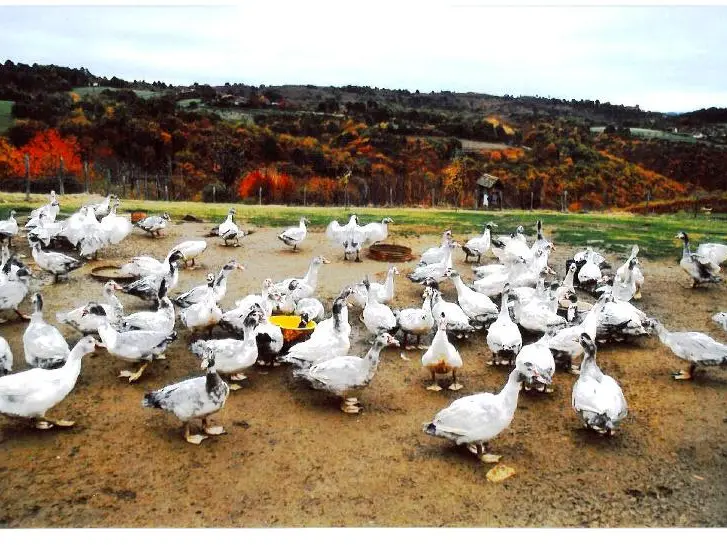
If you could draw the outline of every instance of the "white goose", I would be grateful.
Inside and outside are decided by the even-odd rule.
[[[57,312],[56,319],[59,323],[67,325],[75,329],[84,335],[96,333],[99,325],[103,322],[103,319],[91,313],[83,313],[89,304],[96,304],[98,303],[92,302],[67,312]],[[121,288],[115,281],[109,281],[104,284],[103,291],[103,296],[106,302],[102,304],[105,310],[110,323],[115,327],[118,325],[123,315],[123,306],[115,294],[116,290]]]
[[[5,339],[0,335],[0,377],[1,377],[11,372],[13,364],[13,355],[9,345]]]
[[[49,203],[42,206],[31,211],[28,222],[24,225],[25,229],[30,230],[38,226],[40,217],[45,216],[51,223],[55,221],[60,208],[57,200],[55,191],[51,191],[49,198]]]
[[[135,226],[150,234],[153,237],[161,237],[161,231],[167,227],[168,223],[171,219],[170,215],[165,211],[161,216],[149,216],[135,223]]]
[[[377,244],[384,241],[388,236],[388,225],[394,222],[390,217],[384,217],[381,222],[372,222],[360,228],[364,236],[364,244],[371,244],[369,245]]]
[[[312,296],[315,292],[318,282],[318,277],[320,269],[323,264],[330,264],[329,260],[323,256],[315,256],[312,260],[309,266],[308,270],[303,278],[287,278],[275,284],[275,286],[282,294],[290,294],[294,303],[303,298]],[[297,283],[292,290],[290,288],[290,283],[296,279]]]
[[[226,219],[218,228],[218,236],[224,240],[226,246],[228,245],[228,241],[233,241],[235,247],[239,246],[239,238],[245,235],[239,228],[234,221],[234,217],[236,213],[235,208],[230,208]]]
[[[173,332],[175,323],[175,314],[174,307],[171,301],[167,296],[166,283],[163,279],[159,289],[158,297],[159,303],[157,310],[153,311],[143,311],[134,313],[126,316],[122,316],[119,321],[119,331],[149,330],[161,333],[166,332],[168,336]]]
[[[491,242],[491,248],[493,253],[502,264],[508,264],[522,260],[527,263],[531,261],[533,256],[533,252],[526,242],[523,226],[518,226],[515,233],[508,236],[501,236]]]
[[[427,292],[431,292],[432,309],[432,313],[435,317],[444,314],[447,322],[446,329],[458,338],[466,337],[482,326],[472,325],[469,317],[460,306],[455,303],[449,302],[443,299],[441,292],[437,289],[432,287],[426,287],[423,294],[426,296]]]
[[[362,314],[362,319],[364,324],[369,332],[376,336],[384,332],[392,333],[397,327],[397,320],[391,309],[386,305],[375,300],[370,290],[370,284],[368,278],[364,278],[364,285],[367,289],[368,293],[368,298]]]
[[[458,445],[467,445],[469,450],[476,454],[479,460],[488,463],[498,462],[501,456],[488,453],[488,442],[506,429],[511,423],[515,413],[520,389],[525,377],[519,370],[515,369],[510,374],[506,384],[498,394],[480,393],[460,398],[435,415],[431,423],[424,424],[423,431],[429,435],[448,439]]]
[[[180,252],[183,256],[182,258],[186,266],[190,268],[195,268],[195,261],[207,248],[207,242],[203,240],[191,240],[187,241],[184,241],[175,246],[171,249],[170,254],[176,251]],[[189,263],[191,260],[191,266]]]
[[[689,274],[693,281],[692,288],[699,286],[701,284],[716,283],[722,280],[718,274],[720,271],[720,267],[712,262],[709,257],[703,256],[697,253],[692,253],[690,248],[689,237],[684,231],[680,231],[675,238],[680,238],[683,242],[683,255],[679,265]]]
[[[111,209],[111,200],[117,198],[114,194],[109,194],[99,203],[87,205],[87,208],[93,212],[96,218],[100,220],[105,217],[110,213]]]
[[[389,303],[393,300],[394,294],[394,277],[400,274],[397,266],[392,266],[388,269],[385,282],[383,284],[376,282],[370,282],[370,286],[368,292],[363,282],[353,285],[353,290],[352,297],[355,304],[361,307],[365,306],[369,290],[375,301],[385,304]]]
[[[21,319],[27,320],[31,318],[23,314],[17,308],[25,298],[29,290],[29,282],[31,275],[30,271],[25,267],[20,268],[16,271],[14,279],[10,274],[10,270],[12,265],[12,261],[8,260],[2,270],[4,272],[0,276],[0,310],[13,310]],[[0,323],[7,321],[3,319]]]
[[[52,274],[56,283],[61,277],[66,278],[70,272],[83,266],[82,262],[74,258],[58,252],[46,252],[40,248],[40,243],[37,239],[29,237],[29,242],[32,249],[32,256],[37,265],[43,270]]]
[[[581,288],[593,290],[597,284],[601,281],[602,275],[601,270],[594,260],[595,254],[591,248],[589,247],[586,252],[586,260],[578,273],[577,277]]]
[[[70,352],[67,342],[58,329],[46,322],[43,317],[43,299],[40,293],[35,293],[32,298],[33,311],[30,322],[23,335],[23,343],[26,361],[29,366],[50,369],[56,368],[64,364]]]
[[[406,276],[413,282],[422,283],[428,278],[437,283],[444,281],[446,271],[452,268],[452,253],[453,249],[460,246],[458,242],[450,241],[445,251],[441,261],[432,264],[419,266],[413,271]]]
[[[696,253],[701,256],[705,257],[715,265],[720,266],[727,260],[727,244],[713,243],[700,243],[697,248]]]
[[[419,262],[419,266],[423,265],[427,265],[440,262],[446,254],[446,249],[449,245],[449,242],[453,240],[452,234],[451,230],[446,230],[443,234],[440,246],[428,248],[427,250],[423,252]]]
[[[352,214],[347,224],[342,226],[335,220],[331,221],[326,229],[326,235],[329,240],[338,246],[342,246],[344,250],[344,260],[348,260],[348,256],[356,255],[356,261],[360,263],[360,251],[365,239],[362,229],[358,224],[358,219],[356,215]]]
[[[124,332],[118,332],[110,325],[107,318],[98,329],[98,333],[107,351],[112,355],[125,360],[135,362],[143,362],[138,370],[134,373],[125,370],[120,373],[118,377],[128,377],[129,382],[136,382],[153,359],[165,359],[164,353],[169,343],[176,339],[176,333],[159,332],[150,330],[143,330]],[[87,311],[102,317],[106,316],[105,309],[100,305],[90,305]]]
[[[348,311],[346,299],[350,293],[349,289],[345,289],[334,301],[332,311],[332,317],[319,323],[308,340],[293,345],[286,354],[278,357],[277,361],[283,363],[290,363],[297,367],[309,367],[315,363],[323,360],[346,355],[350,348],[350,341],[351,327],[348,321]]]
[[[424,300],[421,308],[407,308],[399,311],[395,311],[398,326],[402,333],[402,346],[405,350],[409,348],[407,342],[410,335],[416,336],[416,346],[421,347],[420,342],[421,336],[428,335],[434,326],[434,320],[431,308],[432,289],[426,288],[424,296]]]
[[[209,352],[202,366],[207,368],[206,375],[185,380],[146,394],[142,401],[142,406],[146,408],[157,408],[171,412],[185,424],[184,436],[187,442],[198,445],[209,436],[223,435],[226,431],[220,426],[209,426],[209,417],[222,409],[229,394],[230,388],[220,377],[216,370],[214,353]],[[191,419],[201,419],[204,434],[191,434],[190,423]]]
[[[607,290],[603,298],[605,302],[599,314],[597,330],[597,338],[601,340],[618,341],[639,337],[651,335],[654,329],[656,322],[630,303],[625,301],[616,300]]]
[[[596,337],[600,313],[607,300],[605,295],[598,300],[588,312],[583,320],[580,324],[573,325],[560,330],[553,336],[548,339],[548,343],[549,347],[553,353],[555,361],[567,366],[568,371],[577,372],[577,368],[574,367],[574,360],[583,354],[583,350],[580,339],[582,333],[586,333],[591,339],[595,339]]]
[[[18,226],[17,221],[15,218],[16,214],[16,210],[11,210],[9,214],[9,219],[0,221],[0,240],[6,239],[11,247],[12,245],[12,237],[17,235],[19,229]]]
[[[505,285],[503,291],[500,312],[499,316],[489,328],[486,341],[493,357],[490,365],[498,365],[498,358],[507,357],[511,365],[522,347],[522,337],[519,328],[512,320],[509,313],[508,304],[508,299],[510,291],[509,285]]]
[[[465,254],[465,262],[468,262],[469,257],[477,258],[477,263],[480,263],[482,256],[484,256],[491,247],[491,229],[498,226],[492,222],[488,222],[485,226],[484,232],[481,236],[470,239],[462,248]]]
[[[656,328],[660,341],[669,348],[678,357],[692,363],[687,371],[683,370],[673,375],[674,380],[691,380],[697,366],[727,366],[727,345],[718,342],[702,332],[669,332],[662,324],[657,322]]]
[[[555,329],[550,329],[539,339],[534,343],[523,346],[516,358],[514,367],[526,376],[525,388],[528,390],[534,387],[539,391],[547,392],[549,393],[553,391],[550,386],[555,370],[555,361],[549,347],[549,338],[555,333]]]
[[[556,330],[567,326],[567,320],[563,317],[558,315],[552,304],[556,300],[542,299],[535,297],[522,306],[515,297],[516,309],[514,313],[517,318],[518,325],[529,332],[538,333],[543,333],[550,328]]]
[[[582,333],[579,339],[584,351],[584,357],[579,378],[574,384],[572,392],[572,406],[582,421],[585,427],[595,430],[602,434],[614,435],[614,429],[628,414],[627,404],[620,386],[614,379],[601,371],[596,362],[596,344],[587,333]]]
[[[357,414],[362,410],[357,398],[350,396],[352,391],[363,388],[369,384],[377,372],[381,351],[387,346],[399,346],[399,342],[387,333],[382,333],[377,336],[367,354],[363,357],[341,355],[315,363],[310,366],[294,370],[294,377],[307,381],[313,388],[327,391],[342,399],[341,410],[346,413]]]
[[[180,319],[185,326],[194,334],[205,329],[210,337],[214,327],[219,323],[223,316],[223,312],[218,305],[216,299],[214,292],[208,292],[200,302],[195,303],[180,311]]]
[[[50,419],[45,413],[64,400],[74,387],[81,370],[81,361],[83,356],[94,351],[98,344],[92,337],[88,336],[81,339],[70,352],[64,365],[57,369],[47,369],[37,368],[0,377],[0,413],[16,417],[33,419],[37,429],[49,429],[54,426],[65,427],[73,426],[75,422],[59,419]]]
[[[243,340],[229,338],[225,339],[199,340],[190,345],[191,352],[197,356],[202,358],[210,351],[214,354],[217,370],[221,374],[228,375],[230,381],[238,382],[247,379],[244,371],[254,366],[258,358],[258,350],[254,330],[263,318],[261,310],[253,309],[244,320],[243,329]],[[241,387],[237,384],[232,384],[229,389],[236,390]]]
[[[453,269],[449,269],[445,275],[453,281],[457,294],[459,305],[470,320],[475,323],[484,325],[492,322],[497,318],[498,312],[497,306],[492,301],[489,297],[481,293],[477,292],[465,285],[457,271]]]
[[[48,247],[52,240],[59,236],[65,227],[64,222],[57,222],[50,220],[46,215],[42,215],[36,219],[36,226],[31,229],[28,234],[38,239],[42,243],[43,247]]]
[[[120,274],[134,276],[134,277],[159,276],[166,274],[170,269],[170,262],[172,258],[177,259],[183,259],[184,255],[182,250],[178,250],[175,246],[167,255],[162,262],[150,256],[138,256],[134,257],[127,263],[120,267]]]
[[[109,214],[101,219],[100,226],[102,230],[111,244],[118,244],[132,232],[133,226],[128,218],[117,216],[117,210],[120,205],[118,198],[111,208]]]
[[[178,261],[181,257],[181,252],[174,252],[169,257],[167,261],[167,269],[164,274],[154,274],[143,277],[121,288],[122,292],[139,298],[145,301],[154,301],[158,307],[159,301],[158,295],[162,280],[165,281],[167,291],[173,290],[177,285],[179,276]]]
[[[297,246],[303,242],[307,235],[307,231],[306,226],[309,222],[305,217],[301,217],[298,227],[291,227],[278,234],[278,239],[288,246],[292,247],[293,251],[297,251]]]
[[[719,325],[726,331],[727,331],[727,312],[719,312],[712,316],[712,320]]]
[[[643,275],[638,267],[637,255],[639,251],[638,245],[634,245],[630,256],[621,267],[618,268],[614,277],[611,293],[616,299],[628,302],[633,298],[637,300],[641,298],[640,290],[644,280]]]
[[[308,297],[299,300],[296,304],[293,314],[298,316],[305,317],[306,321],[318,321],[324,318],[325,312],[324,306],[317,298]]]
[[[461,357],[456,348],[449,342],[446,331],[447,322],[445,317],[442,313],[437,320],[437,331],[428,350],[422,356],[422,366],[431,373],[432,384],[426,388],[431,391],[439,391],[442,389],[439,385],[436,379],[436,374],[445,374],[452,373],[452,382],[448,387],[449,390],[456,391],[463,387],[457,380],[457,371],[462,368],[463,364]]]

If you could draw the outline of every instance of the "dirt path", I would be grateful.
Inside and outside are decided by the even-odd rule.
[[[143,392],[200,372],[198,361],[188,352],[189,332],[179,328],[180,338],[168,349],[166,361],[155,362],[139,384],[130,385],[116,376],[127,365],[103,352],[86,360],[76,388],[51,414],[78,421],[74,429],[42,432],[0,415],[0,527],[262,527],[341,526],[725,526],[727,521],[727,377],[724,369],[711,369],[690,383],[674,383],[669,373],[685,366],[655,339],[599,349],[598,364],[621,383],[631,411],[618,435],[608,440],[583,431],[569,403],[575,375],[556,374],[553,395],[522,392],[512,426],[491,443],[518,475],[498,485],[485,480],[486,467],[465,451],[421,432],[421,425],[452,400],[479,391],[499,391],[507,372],[484,364],[489,355],[482,333],[459,346],[464,362],[461,392],[427,392],[427,374],[421,368],[421,351],[410,351],[404,361],[397,349],[386,350],[374,382],[358,396],[366,410],[356,416],[341,413],[335,400],[291,381],[288,367],[252,369],[242,390],[232,393],[224,410],[214,418],[230,432],[196,447],[183,442],[179,422],[171,415],[140,407]],[[242,249],[223,248],[212,238],[201,269],[182,272],[178,292],[199,283],[233,255],[248,267],[244,273],[234,272],[223,305],[228,309],[236,298],[259,289],[264,277],[302,276],[312,256],[321,252],[333,261],[320,270],[319,294],[329,303],[342,286],[367,274],[383,280],[386,264],[366,260],[360,264],[343,262],[340,252],[330,250],[322,233],[312,233],[297,255],[281,247],[272,229],[260,229],[244,240]],[[641,263],[647,280],[639,307],[672,328],[704,331],[725,343],[727,335],[709,320],[714,311],[727,310],[727,288],[723,285],[695,291],[684,288],[689,282],[674,260]],[[209,224],[174,225],[165,239],[155,241],[137,232],[103,257],[120,260],[146,252],[161,259],[174,243],[207,233]],[[87,276],[89,265],[64,284],[43,286],[47,318],[101,295],[101,284]],[[420,289],[403,276],[413,265],[402,265],[393,307],[420,305]],[[21,338],[25,325],[14,320],[0,327],[0,332],[12,346],[17,370],[25,369]],[[367,347],[357,311],[352,311],[352,354],[362,355]],[[403,239],[393,241],[413,246],[416,252],[438,243],[437,236]],[[572,249],[559,247],[550,262],[561,276]],[[131,297],[121,296],[127,312],[144,308]],[[472,275],[458,253],[456,264],[467,281]],[[454,300],[454,289],[445,283],[445,299]],[[73,343],[80,335],[62,329]]]

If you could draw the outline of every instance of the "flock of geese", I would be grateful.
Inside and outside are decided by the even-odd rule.
[[[339,398],[343,412],[355,414],[363,409],[355,393],[366,387],[376,374],[382,351],[387,347],[420,348],[422,368],[430,379],[427,391],[460,390],[463,362],[456,345],[463,338],[486,343],[493,357],[487,364],[512,368],[499,393],[479,393],[458,398],[423,426],[423,432],[465,446],[485,462],[498,461],[487,443],[512,423],[521,387],[549,394],[556,369],[578,375],[572,387],[572,407],[584,426],[602,434],[612,434],[629,410],[618,381],[603,372],[597,364],[597,343],[616,343],[654,334],[679,357],[691,363],[688,369],[675,374],[674,379],[690,380],[697,366],[727,365],[727,347],[701,332],[672,332],[632,304],[640,299],[644,283],[636,245],[614,274],[605,257],[589,247],[569,259],[565,276],[557,281],[548,259],[555,246],[545,238],[540,220],[535,240],[527,242],[522,225],[512,234],[493,236],[494,223],[487,223],[482,234],[460,245],[449,230],[443,233],[440,245],[425,250],[407,279],[422,286],[422,303],[411,308],[391,309],[399,268],[391,265],[382,284],[366,277],[342,287],[327,318],[324,303],[316,298],[319,270],[331,261],[320,255],[313,258],[304,276],[278,280],[266,279],[258,292],[243,297],[227,310],[222,307],[231,273],[246,269],[232,258],[215,274],[208,274],[205,283],[172,297],[182,268],[194,268],[207,247],[205,240],[187,240],[170,249],[163,261],[150,256],[136,256],[122,266],[120,272],[138,278],[124,287],[111,280],[103,286],[102,297],[56,315],[56,320],[84,335],[71,349],[60,331],[44,319],[42,293],[29,293],[30,270],[10,248],[19,231],[14,212],[1,223],[0,310],[11,310],[29,322],[22,339],[28,370],[12,373],[13,355],[6,341],[0,336],[0,414],[29,419],[40,429],[74,424],[45,414],[71,392],[80,373],[82,357],[100,348],[137,366],[119,374],[130,382],[138,381],[152,361],[163,359],[167,346],[178,337],[177,318],[189,333],[189,351],[199,358],[204,374],[145,394],[141,406],[169,411],[184,423],[184,437],[194,445],[225,430],[209,422],[254,365],[289,365],[293,377]],[[60,281],[82,265],[80,260],[46,248],[51,244],[68,243],[86,258],[123,241],[134,228],[127,218],[116,215],[120,200],[112,195],[97,204],[85,206],[66,220],[57,221],[58,201],[53,192],[47,205],[33,211],[25,227],[36,266]],[[391,218],[361,226],[354,214],[344,226],[333,220],[325,231],[330,243],[343,251],[343,259],[359,261],[362,248],[386,240]],[[727,259],[727,244],[702,244],[693,252],[686,232],[678,233],[684,247],[680,264],[696,286],[719,282],[720,265]],[[271,316],[294,315],[300,329],[313,320],[317,324],[306,341],[290,344]],[[350,355],[352,327],[348,308],[361,308],[360,319],[372,343],[365,355]],[[245,233],[234,222],[234,208],[215,232],[224,244],[238,246]],[[299,224],[280,233],[277,238],[295,252],[306,239],[308,221],[302,217]],[[171,218],[167,214],[145,218],[134,225],[157,239]],[[473,283],[466,283],[455,267],[454,250],[463,250],[465,263],[472,261]],[[126,315],[119,293],[149,302],[150,309]],[[456,291],[456,301],[446,301],[439,287],[449,280]],[[32,315],[24,316],[17,308],[29,295]],[[712,318],[727,331],[727,313],[720,312]],[[211,338],[215,327],[224,332],[223,338]],[[582,293],[593,295],[595,303],[586,303]],[[192,421],[201,420],[201,429],[193,432]],[[491,254],[496,261],[481,264]]]

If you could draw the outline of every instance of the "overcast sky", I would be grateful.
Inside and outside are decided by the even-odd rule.
[[[280,1],[206,7],[82,6],[78,7],[0,6],[0,60],[85,67],[97,75],[181,84],[208,83],[359,85],[427,91],[443,90],[601,100],[658,111],[686,111],[713,106],[727,107],[727,6],[689,7],[497,7],[473,0],[430,2],[363,0],[351,3],[316,0]]]

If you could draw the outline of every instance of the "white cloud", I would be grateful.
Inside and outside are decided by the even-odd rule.
[[[496,94],[535,94],[565,98],[589,98],[662,110],[687,110],[710,105],[727,106],[727,72],[727,35],[723,31],[727,11],[726,7],[499,7],[429,2],[371,0],[353,4],[320,1],[261,3],[205,7],[0,7],[4,30],[0,37],[0,52],[15,61],[84,66],[97,74],[131,79],[162,80],[174,83],[242,81],[255,84],[310,83],[326,85],[355,84],[409,89],[474,91]]]

